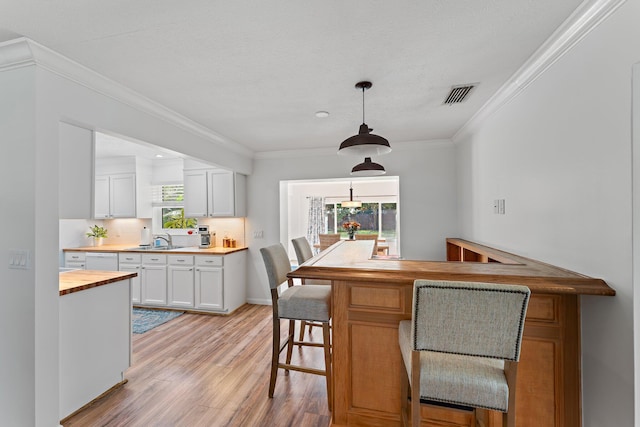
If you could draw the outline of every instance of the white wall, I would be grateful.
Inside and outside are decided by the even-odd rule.
[[[384,165],[388,175],[399,176],[400,184],[400,219],[402,230],[401,251],[403,258],[414,259],[444,260],[446,255],[445,237],[457,236],[455,150],[451,142],[441,142],[396,144],[392,142],[393,152],[373,160]],[[281,231],[287,229],[287,223],[280,224],[280,180],[339,178],[348,179],[350,170],[360,160],[349,156],[339,156],[334,152],[322,154],[314,153],[306,155],[302,152],[295,157],[282,155],[265,157],[254,160],[254,173],[248,177],[248,213],[246,225],[247,243],[249,247],[247,301],[254,303],[270,303],[269,287],[259,248],[280,242]],[[264,239],[253,239],[253,231],[264,231]]]
[[[35,80],[35,67],[22,70],[13,70],[0,74],[0,131],[3,153],[0,157],[0,177],[3,183],[2,192],[3,207],[0,211],[1,224],[12,224],[4,227],[0,254],[3,264],[0,270],[0,280],[3,296],[0,300],[0,377],[0,411],[2,422],[8,425],[35,425],[35,303],[35,270],[12,270],[7,268],[5,263],[9,256],[9,249],[21,249],[35,252],[35,233],[33,229],[36,214],[35,205],[36,132],[35,125],[36,111]],[[4,208],[10,200],[11,209]],[[57,216],[57,209],[49,208]]]
[[[631,249],[631,66],[640,59],[640,26],[636,23],[640,12],[640,1],[631,0],[592,32],[515,99],[494,114],[468,137],[458,143],[458,155],[461,225],[463,237],[603,279],[618,293],[615,297],[582,297],[583,403],[583,422],[585,426],[632,426],[634,421],[632,274]],[[506,215],[493,215],[492,201],[497,198],[506,198]]]

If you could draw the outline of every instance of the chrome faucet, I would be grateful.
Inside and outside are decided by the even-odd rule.
[[[168,247],[172,247],[173,245],[171,236],[168,232],[166,235],[168,237],[164,238],[166,237],[160,235],[156,235],[154,236],[154,240],[157,239],[161,239],[167,242]]]

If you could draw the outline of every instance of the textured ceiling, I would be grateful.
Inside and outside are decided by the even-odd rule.
[[[342,140],[356,133],[362,118],[362,95],[353,85],[362,79],[372,80],[373,88],[366,92],[366,123],[392,142],[420,141],[452,137],[582,2],[575,0],[520,0],[328,1],[316,2],[275,0],[254,1],[82,0],[3,0],[0,16],[0,42],[23,35],[120,83],[255,152],[307,148],[337,147]],[[441,105],[452,85],[478,83],[466,102],[451,106]],[[329,118],[318,119],[313,114],[320,109],[330,112]]]

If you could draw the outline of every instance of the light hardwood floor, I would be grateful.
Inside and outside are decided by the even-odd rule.
[[[196,314],[185,314],[144,334],[133,335],[133,365],[125,374],[129,382],[63,422],[63,427],[82,426],[186,426],[190,427],[211,426],[328,426],[330,421],[324,377],[291,371],[288,376],[280,369],[273,400],[268,398],[271,339],[271,306],[245,305],[230,316],[216,316]],[[294,350],[295,361],[323,368],[323,349],[306,347],[302,351]],[[321,328],[314,328],[313,340],[321,341]],[[283,336],[288,323],[283,321]]]

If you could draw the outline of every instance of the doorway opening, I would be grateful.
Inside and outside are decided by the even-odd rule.
[[[281,227],[281,240],[287,249],[291,259],[295,260],[295,253],[291,244],[293,238],[305,236],[312,245],[317,242],[317,233],[336,233],[347,239],[347,231],[342,224],[348,221],[356,221],[360,226],[356,234],[378,234],[380,254],[400,257],[400,215],[399,176],[381,177],[359,178],[350,179],[346,178],[280,181],[281,203],[280,211]],[[349,188],[353,188],[353,199],[362,202],[361,207],[354,208],[344,207],[343,202],[350,199]]]

